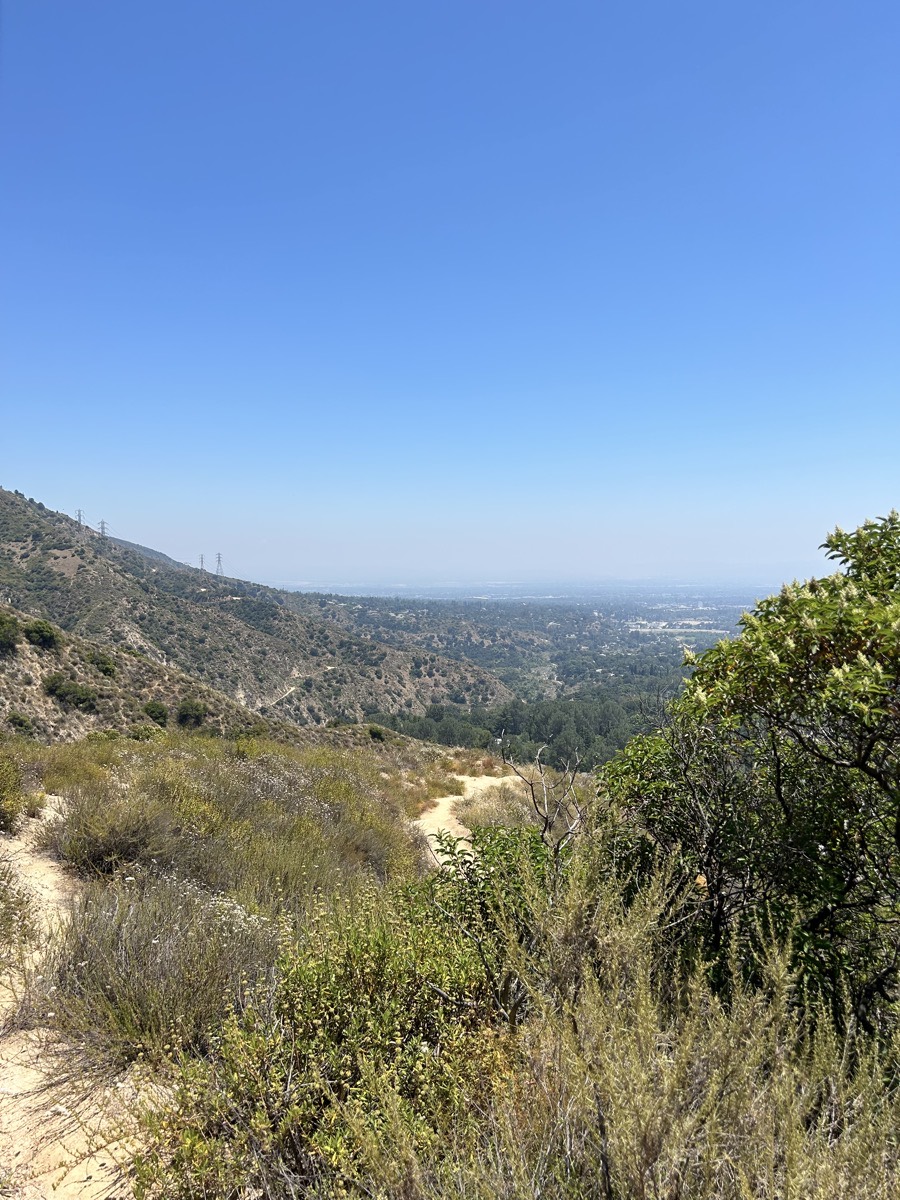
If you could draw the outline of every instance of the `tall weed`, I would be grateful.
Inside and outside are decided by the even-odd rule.
[[[34,1023],[52,1022],[93,1057],[118,1065],[139,1059],[158,1059],[184,1052],[205,1053],[226,1015],[241,1004],[252,985],[273,963],[278,953],[278,929],[263,916],[249,914],[233,900],[212,896],[184,879],[144,875],[88,882],[43,958],[40,975],[31,982],[22,1015]]]
[[[31,902],[27,892],[20,886],[18,874],[13,865],[0,850],[0,967],[5,967],[15,960],[18,951],[33,938],[36,931],[36,924]]]

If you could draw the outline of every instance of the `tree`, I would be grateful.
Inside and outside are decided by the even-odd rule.
[[[698,664],[689,688],[695,702],[708,712],[750,724],[756,732],[782,737],[821,763],[865,776],[877,785],[893,815],[894,839],[900,850],[900,515],[895,511],[879,521],[869,521],[851,534],[837,529],[821,547],[846,569],[823,579],[788,585],[744,618],[741,638],[713,647]]]
[[[198,698],[186,697],[180,701],[176,711],[176,719],[179,725],[189,728],[195,728],[201,725],[207,713],[206,705]]]
[[[822,547],[844,568],[829,577],[788,585],[743,617],[741,634],[693,660],[694,672],[659,733],[635,739],[603,776],[609,805],[631,829],[630,853],[640,872],[660,850],[680,863],[686,887],[693,887],[697,902],[694,929],[706,954],[724,970],[724,953],[734,935],[751,942],[762,925],[791,936],[797,970],[838,1005],[845,992],[861,1021],[878,1024],[895,1000],[900,962],[900,695],[900,516],[894,512],[849,534],[837,529]]]
[[[0,613],[0,655],[15,653],[16,648],[21,632],[18,620],[12,614]]]
[[[59,631],[47,621],[42,619],[36,619],[25,624],[24,629],[25,638],[32,644],[42,649],[54,649],[61,643],[61,637]]]
[[[166,726],[168,720],[169,712],[168,707],[161,701],[156,699],[152,699],[143,705],[143,712],[160,727]]]

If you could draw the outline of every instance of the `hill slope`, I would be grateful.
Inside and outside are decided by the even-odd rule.
[[[33,620],[26,614],[0,604],[0,733],[34,735],[44,741],[68,740],[101,730],[125,731],[136,726],[179,725],[232,734],[252,732],[280,733],[284,726],[269,725],[252,712],[175,668],[163,666],[132,650],[109,648],[66,633],[44,620]]]
[[[511,697],[509,689],[487,670],[434,653],[417,655],[308,612],[293,612],[277,590],[200,571],[138,546],[108,538],[19,494],[0,489],[0,599],[23,611],[50,619],[72,634],[139,652],[160,665],[176,667],[259,714],[302,724],[319,724],[333,718],[359,720],[370,712],[423,712],[429,704],[453,701],[464,703],[496,703]]]

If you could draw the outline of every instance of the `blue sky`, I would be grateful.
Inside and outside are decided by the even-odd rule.
[[[255,578],[363,582],[668,578],[774,582],[821,568],[815,548],[834,524],[851,525],[900,503],[900,72],[900,5],[886,2],[583,2],[210,0],[5,0],[0,58],[0,401],[0,482],[185,559],[222,552],[229,572]]]

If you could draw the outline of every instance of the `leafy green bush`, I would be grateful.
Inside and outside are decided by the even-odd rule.
[[[89,652],[88,657],[88,661],[97,668],[100,673],[107,677],[114,677],[117,669],[113,658],[105,652],[96,649]]]
[[[358,910],[318,916],[300,945],[280,959],[272,986],[226,1023],[207,1063],[185,1064],[174,1108],[156,1125],[157,1148],[145,1157],[139,1171],[144,1192],[172,1197],[318,1194],[315,1187],[342,1179],[349,1186],[365,1173],[366,1142],[397,1126],[435,1154],[455,1123],[465,1124],[472,1109],[487,1100],[493,1076],[507,1063],[506,1044],[492,1029],[492,1009],[478,958],[467,941],[411,893],[398,903],[374,891],[364,897]]]
[[[186,728],[196,728],[202,724],[207,714],[207,707],[199,698],[185,697],[180,702],[176,710],[176,720],[179,725]]]
[[[9,754],[0,754],[0,832],[14,832],[18,825],[24,808],[23,784],[21,770],[16,760]]]
[[[610,811],[622,819],[622,842],[638,875],[651,869],[659,851],[678,857],[684,882],[701,900],[685,933],[727,986],[726,952],[737,938],[746,957],[761,928],[792,939],[795,965],[805,986],[829,997],[837,1020],[848,1016],[872,1029],[892,1027],[898,1017],[895,996],[900,979],[900,750],[900,515],[894,513],[848,534],[836,531],[824,546],[846,569],[826,578],[788,585],[744,617],[741,636],[719,644],[694,661],[694,673],[661,733],[635,739],[602,776]]]
[[[70,705],[84,711],[96,711],[97,692],[86,684],[82,684],[68,677],[61,672],[55,672],[45,677],[43,684],[44,691],[64,705]]]
[[[0,655],[15,653],[21,633],[21,629],[18,621],[12,614],[0,613]]]
[[[58,647],[62,640],[60,632],[46,620],[36,619],[26,623],[23,627],[23,631],[26,638],[31,644],[42,649],[53,649]]]
[[[896,1061],[863,1035],[837,1036],[825,1010],[802,1014],[793,1003],[797,981],[784,946],[762,945],[758,987],[736,981],[729,1005],[722,1004],[701,969],[675,974],[664,943],[694,897],[674,900],[672,871],[660,869],[627,904],[627,881],[616,876],[608,842],[580,845],[552,905],[542,904],[531,872],[497,885],[522,901],[536,939],[529,949],[513,929],[496,931],[528,997],[528,1018],[513,1031],[496,1028],[498,1012],[481,941],[461,907],[447,918],[425,903],[422,890],[366,897],[357,911],[321,915],[299,947],[281,957],[272,985],[229,1019],[204,1062],[182,1062],[172,1105],[151,1119],[149,1142],[137,1165],[138,1197],[367,1196],[430,1200],[503,1198],[569,1200],[712,1196],[728,1200],[757,1200],[786,1195],[882,1200],[900,1185]]]
[[[167,725],[169,713],[168,707],[162,702],[156,699],[152,699],[143,705],[143,712],[160,727],[164,727]]]
[[[7,719],[9,725],[20,735],[24,737],[31,737],[34,733],[34,726],[32,720],[26,715],[13,710],[8,714]]]

